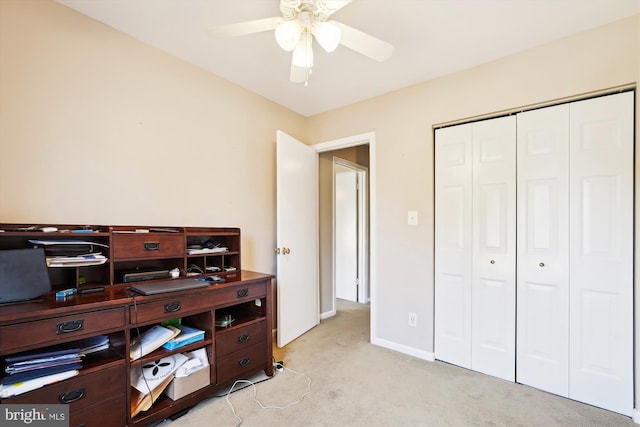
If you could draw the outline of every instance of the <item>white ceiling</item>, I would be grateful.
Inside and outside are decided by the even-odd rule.
[[[278,0],[58,0],[59,2],[146,43],[196,65],[303,115],[308,116],[343,106],[464,69],[629,16],[640,12],[640,0],[356,0],[334,14],[332,18],[389,42],[396,47],[391,59],[381,64],[342,46],[330,54],[314,46],[314,66],[308,87],[289,81],[291,53],[279,49],[272,31],[227,39],[213,39],[205,33],[210,27],[269,17],[280,16]]]

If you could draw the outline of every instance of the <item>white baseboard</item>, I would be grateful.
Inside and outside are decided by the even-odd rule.
[[[371,340],[372,344],[376,345],[396,351],[415,357],[421,359],[432,362],[436,361],[435,360],[435,353],[422,350],[389,341],[382,339],[376,338]]]
[[[640,410],[635,408],[634,408],[632,416],[633,423],[640,424]]]
[[[335,309],[327,312],[325,312],[320,314],[320,319],[323,320],[334,316],[338,313],[337,312]]]

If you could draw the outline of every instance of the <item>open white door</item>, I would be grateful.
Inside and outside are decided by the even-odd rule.
[[[348,300],[354,302],[358,302],[358,222],[357,177],[356,172],[352,169],[336,164],[334,168],[334,250],[335,287],[336,298]]]
[[[316,151],[303,143],[278,130],[276,138],[277,150],[277,286],[277,346],[283,347],[319,323],[318,248],[318,194],[317,169],[318,161]]]

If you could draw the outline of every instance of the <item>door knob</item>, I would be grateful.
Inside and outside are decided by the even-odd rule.
[[[540,267],[544,267],[545,266],[544,262],[540,262],[539,265]]]
[[[495,260],[490,260],[490,264],[495,264]]]
[[[290,249],[285,247],[283,247],[282,249],[282,253],[285,254],[283,255],[290,254]]]
[[[275,248],[274,251],[276,254],[280,254],[280,248]]]

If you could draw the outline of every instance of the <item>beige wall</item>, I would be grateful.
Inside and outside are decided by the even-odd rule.
[[[405,349],[419,355],[433,351],[433,127],[438,124],[554,100],[636,82],[639,77],[639,26],[637,16],[474,68],[398,91],[364,102],[311,117],[308,122],[309,143],[318,143],[372,131],[376,133],[376,153],[371,155],[376,163],[371,165],[376,175],[376,219],[377,251],[375,255],[376,287],[373,293],[375,316],[373,328],[377,339],[399,349]],[[407,210],[418,210],[420,225],[410,227],[406,223]],[[409,311],[417,313],[418,327],[413,329],[406,324]]]
[[[277,128],[304,140],[305,118],[160,51],[152,48],[53,1],[0,0],[0,221],[37,222],[221,226],[236,226],[242,229],[243,267],[275,273],[275,134]]]

